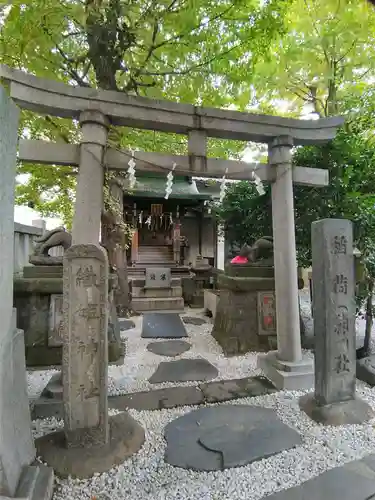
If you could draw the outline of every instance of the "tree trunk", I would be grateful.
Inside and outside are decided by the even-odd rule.
[[[366,322],[364,342],[364,356],[368,356],[370,353],[370,346],[371,334],[373,322],[373,303],[372,305],[374,281],[370,278],[368,286],[368,295],[366,303]]]

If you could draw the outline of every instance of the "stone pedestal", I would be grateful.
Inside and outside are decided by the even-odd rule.
[[[267,351],[276,348],[276,314],[274,269],[270,267],[247,264],[243,265],[235,264],[226,266],[225,274],[218,275],[218,283],[220,290],[220,296],[216,312],[212,334],[214,338],[218,341],[226,355],[235,355],[253,351]]]
[[[58,266],[24,266],[23,277],[14,279],[14,304],[17,309],[17,326],[24,330],[25,338],[26,366],[39,366],[44,367],[62,365],[62,333],[63,265]],[[116,327],[117,323],[116,311],[112,308],[112,313],[109,318],[108,337],[108,352],[109,362],[118,362],[124,354],[119,331]]]
[[[373,413],[368,404],[356,398],[355,394],[356,374],[355,329],[355,304],[354,289],[355,285],[352,226],[350,221],[340,219],[327,219],[312,223],[312,253],[314,328],[315,342],[315,393],[301,398],[301,407],[314,420],[328,425],[355,424],[372,418]]]

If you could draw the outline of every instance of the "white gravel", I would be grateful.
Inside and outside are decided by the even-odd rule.
[[[366,425],[348,426],[337,428],[320,426],[311,421],[298,407],[298,398],[304,392],[281,392],[271,395],[239,400],[228,404],[248,404],[275,409],[280,419],[302,435],[303,445],[251,464],[247,466],[213,473],[201,473],[175,468],[164,463],[165,442],[163,436],[163,429],[168,422],[195,408],[186,407],[170,410],[130,412],[146,429],[146,441],[141,451],[121,465],[104,474],[99,475],[87,480],[58,480],[54,500],[100,500],[108,498],[115,500],[173,500],[177,499],[192,500],[256,500],[274,492],[297,485],[329,469],[362,457],[373,452],[375,448],[375,435],[374,420]],[[34,422],[35,434],[37,436],[61,426],[61,422],[51,419],[43,422],[38,421]],[[375,408],[375,393],[361,383],[357,392]]]
[[[247,404],[273,408],[283,422],[299,432],[303,440],[303,445],[244,467],[213,473],[200,473],[171,467],[163,461],[165,446],[163,431],[165,424],[197,407],[184,407],[171,410],[149,411],[130,411],[131,415],[142,424],[146,433],[146,441],[141,451],[108,473],[97,475],[87,480],[57,480],[54,500],[176,500],[257,500],[277,491],[297,485],[329,469],[360,458],[375,451],[375,420],[363,425],[335,427],[325,427],[315,424],[299,409],[298,400],[304,392],[285,391],[270,395],[233,401],[226,404]],[[123,365],[109,367],[109,383],[111,394],[156,388],[173,384],[151,385],[146,381],[161,361],[166,361],[171,358],[161,357],[147,351],[146,346],[151,340],[140,339],[142,317],[135,317],[136,328],[121,333],[127,344],[127,354]],[[201,357],[207,359],[219,369],[219,378],[238,378],[256,374],[256,353],[230,358],[224,357],[219,346],[210,335],[212,324],[200,326],[186,325],[192,349],[175,359]],[[54,371],[34,372],[28,373],[29,393],[35,397],[42,390],[46,382]],[[55,419],[33,421],[33,432],[36,437],[62,427],[62,422]],[[375,390],[358,381],[357,386],[358,395],[364,399],[375,409]],[[302,313],[309,333],[313,327],[306,295],[302,293],[301,300]],[[357,324],[359,343],[364,330],[364,320],[358,319]],[[199,311],[188,311],[186,316],[202,315]]]

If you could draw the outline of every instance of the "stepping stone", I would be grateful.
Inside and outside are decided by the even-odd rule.
[[[325,499],[334,500],[375,500],[375,489],[374,454],[361,460],[348,463],[343,466],[332,469],[295,487],[275,493],[264,498],[264,500],[321,500]]]
[[[119,319],[118,322],[120,330],[121,331],[128,330],[134,328],[136,326],[134,322],[130,320],[126,319]]]
[[[189,324],[197,326],[199,326],[207,323],[204,319],[196,317],[183,317],[182,319],[185,324]]]
[[[372,386],[375,386],[375,355],[371,355],[367,357],[356,361],[356,377]]]
[[[147,345],[147,350],[153,353],[158,355],[172,357],[177,356],[189,350],[192,345],[187,342],[179,340],[170,340],[168,341],[154,342]]]
[[[180,360],[160,363],[155,372],[148,381],[152,384],[167,382],[205,381],[213,379],[218,376],[218,369],[215,367],[205,359],[182,359]]]
[[[175,313],[147,313],[143,315],[142,338],[181,338],[188,337],[184,326],[179,315]]]
[[[269,457],[283,451],[302,444],[302,440],[299,434],[279,420],[274,410],[249,406],[227,405],[219,407],[203,408],[189,413],[173,421],[166,426],[164,436],[167,442],[165,461],[173,466],[200,471],[214,471],[243,466],[257,460]]]

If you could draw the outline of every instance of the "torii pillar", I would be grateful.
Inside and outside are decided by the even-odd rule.
[[[276,304],[277,332],[277,342],[278,350],[258,355],[258,366],[278,389],[285,389],[294,390],[311,388],[314,384],[314,371],[313,360],[302,356],[300,332],[297,263],[295,237],[295,225],[293,192],[292,157],[293,139],[288,136],[281,136],[274,139],[269,145],[269,167],[275,170],[275,179],[272,185],[272,206]],[[305,184],[309,183],[307,178]]]

